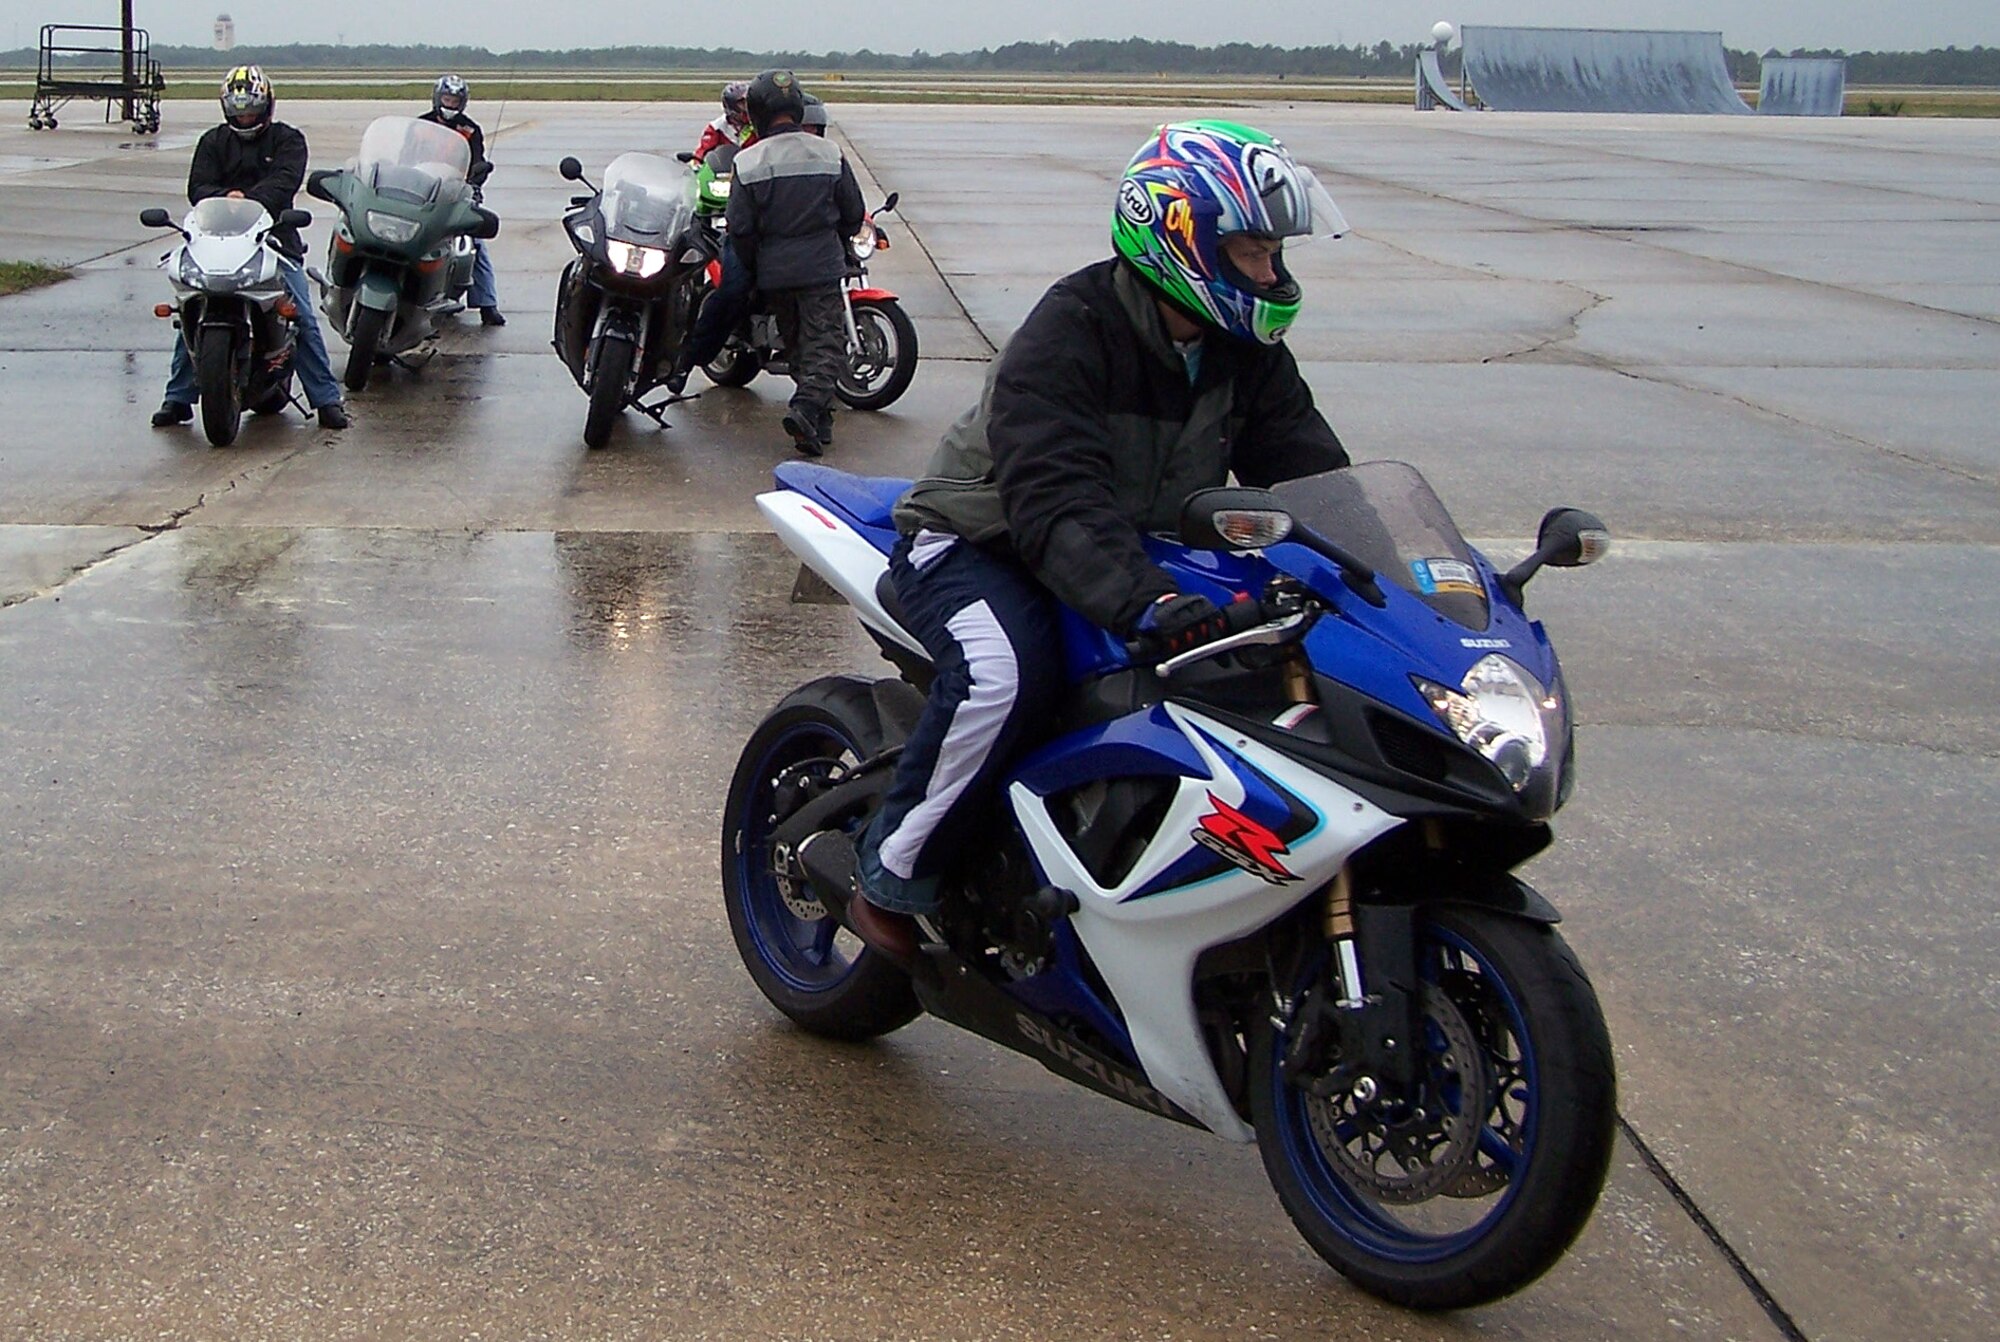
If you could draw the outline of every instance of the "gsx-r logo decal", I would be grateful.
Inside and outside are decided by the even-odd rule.
[[[1211,791],[1207,796],[1214,810],[1201,818],[1189,836],[1198,844],[1244,871],[1258,876],[1275,886],[1301,879],[1277,860],[1290,850],[1277,833],[1228,804]]]

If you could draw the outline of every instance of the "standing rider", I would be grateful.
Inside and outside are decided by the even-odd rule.
[[[257,65],[235,67],[223,82],[220,99],[225,122],[205,132],[195,147],[186,190],[190,205],[214,197],[255,200],[274,218],[292,206],[309,162],[306,139],[298,129],[273,119],[275,101],[271,85]],[[270,233],[285,254],[279,263],[281,277],[296,309],[295,364],[302,387],[323,429],[345,429],[349,424],[340,387],[333,375],[302,265],[305,243],[295,227]],[[191,421],[198,394],[196,379],[183,334],[177,337],[164,402],[150,420],[155,428]]]
[[[849,262],[847,241],[860,227],[865,213],[858,183],[836,144],[802,132],[803,95],[791,70],[768,70],[753,79],[746,100],[759,139],[737,155],[726,218],[730,247],[777,319],[796,387],[782,424],[801,454],[822,456],[830,432],[836,381],[846,362],[846,316],[842,288]]]
[[[473,185],[475,202],[483,200],[483,186],[493,170],[493,164],[486,156],[482,127],[467,115],[469,85],[461,76],[447,73],[434,84],[432,109],[418,119],[442,125],[457,132],[467,139],[472,160],[468,180]],[[499,327],[507,324],[497,305],[497,288],[494,271],[484,240],[474,239],[475,261],[468,303],[480,311],[483,326]]]
[[[896,594],[937,668],[926,706],[900,756],[882,808],[862,837],[850,921],[865,942],[904,963],[916,953],[915,916],[937,910],[941,875],[986,819],[1001,771],[1048,721],[1065,682],[1057,601],[1160,657],[1203,644],[1225,631],[1223,613],[1204,596],[1181,593],[1141,546],[1142,533],[1174,527],[1185,495],[1234,476],[1257,487],[1346,465],[1347,455],[1281,340],[1299,312],[1302,292],[1281,257],[1285,238],[1342,233],[1346,225],[1318,182],[1270,135],[1228,122],[1198,121],[1160,127],[1132,159],[1119,185],[1112,225],[1115,255],[1055,282],[991,365],[980,401],[948,430],[925,472],[896,505],[899,540],[890,564]]]

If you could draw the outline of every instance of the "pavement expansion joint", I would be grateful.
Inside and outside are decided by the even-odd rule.
[[[1620,1114],[1617,1121],[1621,1133],[1632,1146],[1649,1172],[1722,1256],[1771,1321],[1786,1342],[1811,1342],[1795,1320],[1703,1211],[1691,1195],[1647,1144],[1625,1116]]]

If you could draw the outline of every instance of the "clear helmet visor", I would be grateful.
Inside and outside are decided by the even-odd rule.
[[[1348,223],[1332,197],[1310,169],[1302,165],[1288,162],[1258,173],[1253,162],[1253,182],[1268,223],[1269,236],[1280,239],[1308,242],[1339,237],[1350,231]]]

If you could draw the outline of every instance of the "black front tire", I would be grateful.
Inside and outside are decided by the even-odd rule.
[[[1342,1108],[1347,1098],[1316,1099],[1281,1075],[1285,1036],[1260,1011],[1251,1036],[1250,1108],[1267,1174],[1296,1227],[1319,1255],[1364,1290],[1401,1306],[1422,1310],[1456,1309],[1488,1303],[1523,1288],[1551,1267],[1583,1230],[1605,1182],[1615,1135],[1616,1096],[1612,1049],[1592,987],[1569,948],[1552,928],[1473,908],[1436,906],[1422,918],[1419,960],[1430,986],[1460,1004],[1492,1080],[1489,1108],[1476,1116],[1480,1156],[1456,1181],[1424,1196],[1377,1197],[1363,1188],[1340,1149],[1342,1140],[1369,1146],[1368,1124]],[[1466,1074],[1467,1062],[1427,1048],[1427,1067]],[[1440,1037],[1438,1015],[1427,1008],[1426,1036]],[[1465,1225],[1424,1220],[1449,1214]]]
[[[609,439],[613,426],[622,414],[627,402],[627,388],[636,347],[628,338],[608,333],[602,339],[597,356],[583,436],[586,446],[592,449],[602,448]]]
[[[868,299],[851,304],[859,345],[836,383],[836,395],[851,408],[867,411],[881,410],[900,398],[915,377],[919,356],[918,337],[913,323],[897,301]]]
[[[725,803],[720,861],[728,919],[740,957],[765,998],[801,1027],[823,1037],[852,1041],[871,1039],[900,1028],[922,1012],[908,977],[900,968],[841,931],[830,915],[799,917],[812,896],[780,881],[771,861],[771,835],[780,779],[805,771],[830,775],[879,753],[885,737],[869,683],[850,677],[828,677],[804,685],[786,697],[757,727],[742,751]],[[847,817],[856,835],[867,815]]]
[[[343,380],[349,390],[359,392],[366,388],[374,366],[381,341],[387,327],[390,314],[380,309],[360,306],[358,302],[351,318],[350,351]]]
[[[217,328],[200,332],[196,360],[196,379],[204,434],[212,445],[222,447],[232,444],[238,435],[241,419],[241,390],[236,378],[234,332]]]

